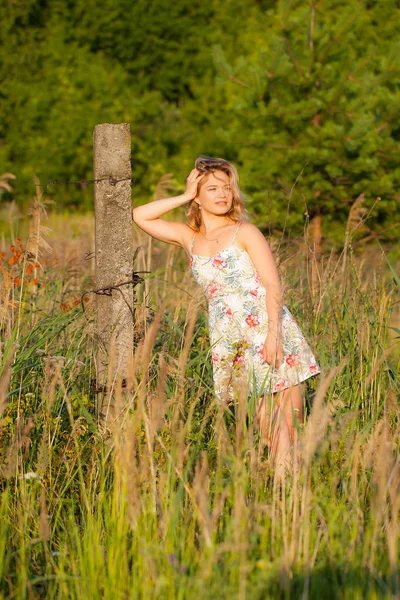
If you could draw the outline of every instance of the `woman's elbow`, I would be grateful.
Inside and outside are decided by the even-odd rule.
[[[132,208],[132,219],[135,224],[140,225],[141,220],[140,217],[140,213],[139,208],[141,207],[136,207]]]

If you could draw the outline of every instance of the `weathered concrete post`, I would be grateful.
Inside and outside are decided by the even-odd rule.
[[[120,124],[100,124],[95,127],[93,136],[94,152],[94,179],[107,179],[95,183],[95,281],[96,289],[111,287],[131,280],[133,271],[132,221],[131,214],[131,167],[130,163],[131,147],[130,125],[126,123]],[[111,352],[116,371],[113,376],[125,377],[128,360],[133,351],[133,285],[125,285],[96,295],[96,311],[98,342],[96,361],[96,370],[97,388],[104,388],[107,381],[107,374],[109,359]],[[102,412],[103,394],[98,393],[98,415]]]

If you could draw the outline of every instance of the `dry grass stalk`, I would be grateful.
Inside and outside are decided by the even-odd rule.
[[[0,176],[0,198],[3,191],[3,190],[9,192],[10,194],[13,190],[12,186],[7,182],[10,180],[15,180],[16,178],[15,174],[9,173],[5,173]]]
[[[11,364],[12,364],[14,357],[14,352],[13,348],[9,350],[7,358],[3,367],[2,373],[0,379],[0,419],[6,407],[10,381],[12,370]]]
[[[50,357],[46,357],[44,372],[44,379],[42,383],[42,397],[46,404],[46,411],[47,417],[44,426],[43,432],[39,443],[37,461],[35,470],[39,475],[43,475],[47,470],[50,462],[51,450],[51,436],[50,423],[52,408],[56,398],[56,388],[58,384],[63,383],[61,373],[62,365],[59,361],[54,367]]]
[[[0,291],[0,327],[3,333],[3,339],[0,343],[0,356],[2,356],[4,351],[4,340],[11,337],[12,332],[14,309],[14,304],[13,297],[14,287],[12,275],[6,270],[8,269],[1,268]]]
[[[369,450],[364,458],[364,463],[367,461],[373,465],[373,474],[374,492],[372,504],[372,510],[374,521],[373,531],[368,562],[368,568],[375,573],[375,564],[377,557],[377,551],[380,534],[383,526],[384,528],[391,568],[396,570],[397,560],[398,531],[399,491],[399,457],[395,458],[393,451],[393,444],[385,418],[383,418],[376,426],[369,444]]]
[[[193,335],[197,317],[197,307],[192,303],[190,303],[186,314],[186,320],[184,328],[185,332],[184,338],[182,341],[183,344],[180,351],[178,363],[177,384],[175,394],[175,398],[176,406],[182,408],[182,404],[179,400],[183,401],[184,397],[185,377],[186,365],[189,353],[192,343]]]
[[[43,236],[48,234],[50,230],[42,225],[42,219],[47,217],[46,205],[52,203],[52,201],[46,200],[42,200],[42,193],[41,188],[37,184],[36,188],[36,194],[29,210],[28,213],[31,217],[29,229],[29,234],[26,247],[27,260],[33,264],[39,263],[40,252],[44,250],[51,253],[51,248],[50,246]],[[35,175],[34,180],[35,184],[41,183]]]
[[[376,374],[379,370],[382,365],[393,352],[396,347],[397,349],[398,344],[393,344],[384,351],[379,359],[376,359],[372,366],[371,371],[365,379],[365,384],[366,386],[370,385],[374,378]]]
[[[161,426],[165,415],[166,403],[166,387],[168,367],[163,353],[160,352],[158,361],[159,371],[157,381],[157,391],[153,394],[149,395],[149,411],[150,415],[149,432],[150,438],[153,444],[154,437]]]
[[[173,173],[167,173],[162,176],[159,180],[155,189],[153,196],[153,200],[159,200],[167,197],[169,191],[176,191],[176,185],[173,179]]]
[[[18,463],[20,456],[20,451],[22,450],[26,457],[28,453],[31,445],[31,433],[35,426],[34,422],[32,417],[29,417],[26,423],[17,423],[17,428],[14,434],[11,438],[5,454],[4,464],[0,467],[0,475],[6,479],[17,476],[18,472]]]
[[[41,539],[46,541],[50,540],[50,525],[44,487],[42,487],[41,490],[40,507],[39,530]]]
[[[340,406],[340,402],[324,405],[323,401],[331,384],[334,379],[342,369],[346,361],[344,359],[339,366],[331,370],[325,378],[321,381],[314,398],[312,410],[304,431],[303,441],[302,458],[306,473],[308,473],[311,463],[312,458],[319,445],[323,440],[332,417],[336,409]]]
[[[209,501],[210,481],[208,469],[208,462],[206,453],[204,451],[201,457],[197,463],[195,469],[195,474],[192,486],[194,496],[196,500],[196,505],[200,524],[206,545],[211,548],[212,542],[213,521],[208,509]]]

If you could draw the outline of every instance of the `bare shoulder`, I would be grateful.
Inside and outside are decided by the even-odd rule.
[[[190,226],[185,223],[179,222],[173,222],[173,228],[174,226],[177,241],[176,243],[181,246],[186,250],[190,249],[191,242],[195,233],[195,232]]]
[[[238,233],[237,240],[237,245],[243,249],[248,250],[251,246],[256,245],[268,245],[263,234],[256,226],[251,223],[246,222],[242,222]]]
[[[196,233],[190,226],[184,223],[180,223],[181,227],[181,235],[182,245],[185,250],[189,252],[190,252],[190,248],[193,238]]]

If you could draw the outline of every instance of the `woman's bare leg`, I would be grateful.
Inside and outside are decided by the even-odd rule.
[[[300,385],[293,386],[284,390],[283,409],[289,432],[291,444],[293,444],[297,435],[296,425],[301,425],[303,422],[303,404],[304,384],[298,384]]]
[[[284,390],[280,398],[280,410],[279,429],[277,439],[276,455],[275,460],[278,465],[291,465],[291,457],[289,453],[290,449],[297,441],[297,434],[296,425],[300,425],[303,421],[303,400],[302,389],[299,384]]]
[[[300,425],[303,421],[303,404],[302,385],[296,385],[272,396],[265,396],[260,399],[258,407],[258,417],[261,436],[262,441],[269,446],[274,462],[278,463],[285,462],[290,448],[295,442],[297,434],[295,422]]]
[[[272,396],[262,396],[259,400],[257,411],[257,417],[260,434],[261,438],[260,440],[262,445],[270,447],[271,440],[272,426],[273,418],[271,414],[272,412],[273,400]]]

